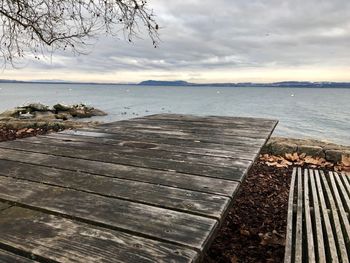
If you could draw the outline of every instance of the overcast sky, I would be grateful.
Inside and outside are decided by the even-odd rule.
[[[198,0],[174,1],[160,0],[149,0],[149,4],[154,10],[161,28],[160,32],[161,42],[159,48],[154,49],[151,42],[146,35],[130,44],[121,35],[119,39],[102,37],[94,45],[88,55],[76,56],[69,53],[56,53],[52,58],[41,61],[26,61],[20,69],[6,69],[1,73],[0,78],[17,79],[58,79],[82,81],[121,82],[136,82],[149,79],[164,80],[176,80],[180,79],[195,82],[264,82],[288,80],[337,81],[350,81],[350,0]]]

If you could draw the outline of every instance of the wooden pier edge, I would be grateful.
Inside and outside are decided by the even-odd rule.
[[[278,121],[264,119],[211,116],[205,117],[174,114],[158,114],[130,120],[111,123],[94,128],[76,130],[0,143],[0,260],[16,256],[24,262],[39,261],[66,262],[93,262],[101,260],[108,262],[200,262],[233,204],[234,196],[243,180],[276,126]]]

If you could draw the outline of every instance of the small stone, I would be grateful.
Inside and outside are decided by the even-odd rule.
[[[293,153],[297,151],[297,146],[296,144],[288,143],[276,143],[278,142],[270,144],[270,148],[271,154],[276,155],[284,156],[286,152],[287,153]]]
[[[48,111],[49,109],[49,107],[43,104],[39,103],[32,103],[27,105],[22,107],[22,108],[26,108],[28,112],[43,111]]]
[[[71,107],[67,105],[61,104],[57,104],[53,106],[53,109],[57,112],[64,111],[62,112],[68,111],[72,108]]]
[[[297,153],[301,154],[305,153],[307,156],[318,157],[325,158],[325,153],[323,152],[323,148],[319,146],[305,145],[299,145],[298,148]]]
[[[350,157],[350,150],[326,150],[326,157],[325,157],[327,161],[337,163],[342,161],[342,157],[344,156],[346,157]]]

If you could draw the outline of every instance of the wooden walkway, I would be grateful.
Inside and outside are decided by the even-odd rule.
[[[7,262],[159,262],[197,262],[213,239],[231,204],[238,187],[276,125],[276,121],[261,119],[221,117],[198,117],[186,115],[171,115],[163,114],[106,124],[93,129],[84,129],[0,143],[0,262]]]
[[[285,263],[300,262],[317,262],[322,263],[331,262],[335,262],[349,263],[350,241],[350,222],[349,218],[350,210],[350,174],[333,172],[332,171],[326,172],[319,170],[306,169],[302,170],[300,167],[293,170],[291,185],[291,190],[289,196],[288,215],[287,232],[285,254]]]

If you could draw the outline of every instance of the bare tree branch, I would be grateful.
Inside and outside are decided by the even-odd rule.
[[[103,33],[108,35],[117,36],[121,29],[124,30],[127,39],[131,42],[134,36],[140,33],[139,25],[140,23],[145,27],[154,46],[156,47],[158,43],[158,25],[155,20],[152,10],[148,9],[147,0],[0,0],[0,30],[2,31],[0,37],[0,50],[5,64],[8,62],[13,63],[15,59],[21,58],[29,54],[34,54],[35,58],[39,58],[45,52],[42,50],[65,50],[69,49],[75,53],[83,53],[88,44],[88,40]]]

